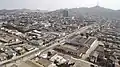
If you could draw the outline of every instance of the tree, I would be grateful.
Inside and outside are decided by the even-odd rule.
[[[79,35],[84,36],[84,34],[82,33]]]
[[[119,66],[120,64],[120,59],[118,62]]]
[[[88,34],[87,36],[86,34],[86,38],[89,38]]]
[[[58,61],[56,60],[55,59],[54,64],[56,64],[57,66]]]
[[[50,52],[48,52],[47,55],[50,56],[53,54]]]
[[[71,63],[68,65],[72,66],[76,63]]]
[[[119,60],[120,60],[120,56],[116,58],[118,59]]]
[[[109,45],[105,45],[105,48],[109,48]]]
[[[89,33],[86,33],[86,38],[89,38]]]
[[[90,67],[95,67],[95,66],[91,64]]]

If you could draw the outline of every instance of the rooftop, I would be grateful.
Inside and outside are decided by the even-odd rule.
[[[38,64],[45,66],[43,67],[47,67],[52,63],[50,61],[46,59],[41,58],[37,61],[36,62],[36,63],[40,63]]]
[[[85,41],[88,39],[86,38],[84,38],[80,36],[77,36],[72,39],[69,39],[65,42],[67,43],[74,46],[83,46]]]

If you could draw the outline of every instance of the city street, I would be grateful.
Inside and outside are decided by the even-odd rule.
[[[52,45],[48,47],[44,47],[37,49],[36,49],[25,54],[11,59],[9,60],[4,61],[0,63],[0,67],[1,66],[3,65],[7,67],[7,64],[9,67],[9,63],[16,63],[14,62],[20,63],[17,61],[23,60],[24,61],[28,60],[28,57],[30,59],[34,57],[35,57],[36,54],[40,54],[47,50],[52,48],[58,45],[59,45],[64,42],[66,38],[70,37],[75,34],[79,34],[83,32],[89,28],[93,26],[91,25],[83,27],[78,30],[77,30],[74,32],[68,35],[66,35],[66,36],[59,39],[55,39],[57,40],[51,42],[45,45],[47,45],[52,44]],[[59,41],[59,42],[58,43],[58,41]],[[53,43],[54,43],[55,44],[53,44]]]

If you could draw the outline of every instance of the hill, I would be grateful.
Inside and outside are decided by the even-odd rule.
[[[102,16],[109,19],[119,19],[120,17],[120,10],[114,10],[102,7],[98,6],[94,6],[96,7],[86,8],[88,7],[75,8],[69,9],[65,9],[67,10],[69,11],[69,15],[71,16],[75,15],[80,16],[81,15],[86,16],[84,15],[93,16]],[[61,10],[55,10],[58,12],[64,10],[64,9],[59,9]]]

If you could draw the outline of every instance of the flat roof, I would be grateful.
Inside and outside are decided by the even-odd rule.
[[[92,43],[97,39],[94,38],[90,38],[84,43],[90,47]]]
[[[61,49],[66,51],[77,52],[77,50],[71,49],[67,47],[60,46],[55,48]]]
[[[68,47],[60,46],[58,46],[55,48],[60,49],[66,51],[68,51],[73,52],[78,54],[83,53],[87,53],[85,52],[89,49],[86,47],[78,47],[77,49],[73,49],[72,47],[72,49]]]
[[[103,52],[104,52],[104,47],[100,45],[98,47],[97,45],[96,51]]]
[[[90,63],[89,62],[79,61],[80,60],[76,61],[74,65],[70,67],[90,67]]]
[[[66,43],[67,43],[74,46],[83,46],[87,39],[88,38],[84,38],[80,36],[77,36],[72,39],[67,40]]]
[[[33,62],[29,60],[24,62],[23,62],[17,67],[43,67],[39,65],[38,65]]]
[[[70,45],[62,45],[62,46],[73,50],[77,50],[78,48],[79,47],[75,47]]]
[[[38,63],[44,66],[44,67],[48,67],[51,63],[52,62],[46,59],[41,58],[37,61],[35,62]]]
[[[0,36],[0,41],[8,43],[6,42],[8,42],[10,41],[5,39],[1,37]]]

